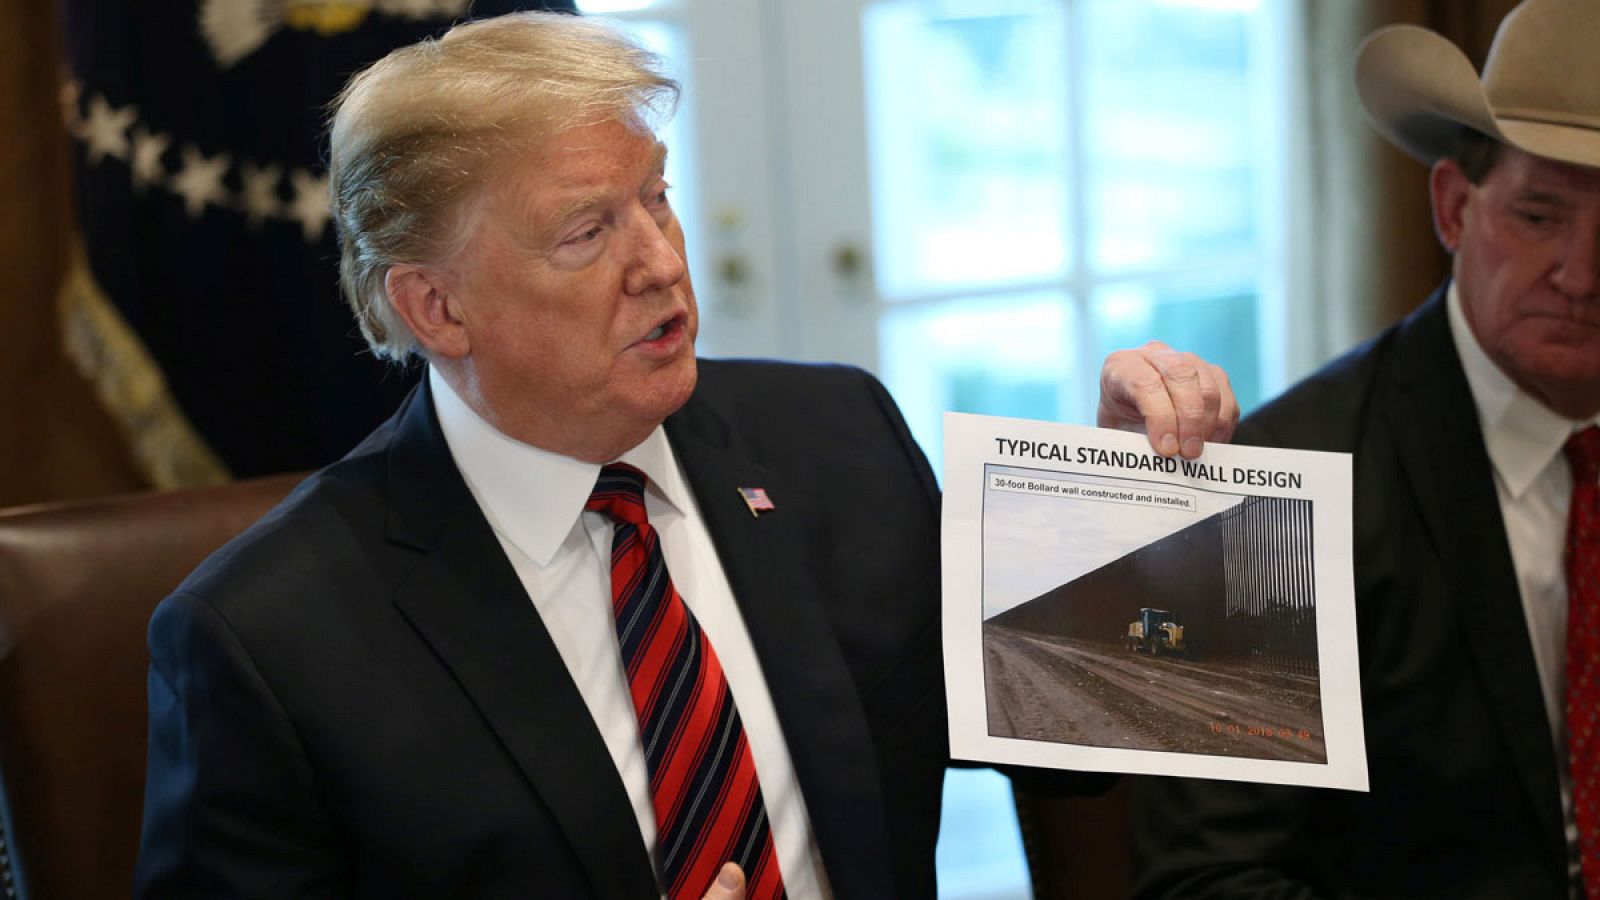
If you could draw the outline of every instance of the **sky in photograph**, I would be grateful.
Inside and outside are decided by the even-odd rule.
[[[1077,578],[1128,553],[1242,502],[1243,496],[1157,482],[1061,473],[990,465],[987,472],[1013,474],[1037,481],[1054,480],[1193,496],[1194,511],[1133,504],[1069,498],[990,489],[985,491],[983,518],[984,615],[986,619]]]

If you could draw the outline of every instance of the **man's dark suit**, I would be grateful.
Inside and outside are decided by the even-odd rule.
[[[1135,830],[1142,897],[1222,897],[1567,898],[1566,855],[1555,752],[1479,420],[1449,329],[1442,289],[1409,319],[1321,371],[1247,419],[1238,430],[1238,442],[1354,453],[1354,545],[1359,649],[1371,794],[1152,778],[1137,787]]]
[[[657,889],[628,797],[592,720],[539,617],[452,461],[424,386],[352,455],[313,477],[262,522],[214,556],[161,605],[152,622],[150,767],[139,877],[141,894],[420,897],[654,897]],[[948,757],[939,636],[938,495],[931,472],[882,386],[856,369],[702,361],[699,387],[665,427],[715,543],[764,671],[832,885],[839,897],[931,896],[942,775]],[[765,487],[777,509],[755,519],[735,489]]]

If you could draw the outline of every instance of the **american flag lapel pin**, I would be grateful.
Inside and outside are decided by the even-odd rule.
[[[775,506],[769,497],[765,489],[761,487],[744,487],[740,486],[737,490],[753,517],[759,517],[763,512],[775,511]]]

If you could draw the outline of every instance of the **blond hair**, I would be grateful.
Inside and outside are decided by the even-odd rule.
[[[330,130],[330,186],[332,213],[341,242],[340,279],[342,290],[371,349],[377,357],[403,361],[418,350],[416,337],[388,301],[383,282],[388,269],[399,263],[430,264],[450,258],[467,240],[463,212],[489,175],[496,160],[568,128],[614,120],[648,131],[670,114],[678,96],[678,84],[663,74],[660,59],[607,25],[565,14],[525,11],[460,25],[440,37],[398,49],[352,78],[333,103]]]

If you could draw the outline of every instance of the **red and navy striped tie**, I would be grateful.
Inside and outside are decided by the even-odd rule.
[[[1566,556],[1569,596],[1566,676],[1567,719],[1574,812],[1578,832],[1582,874],[1589,897],[1600,897],[1600,427],[1591,426],[1573,435],[1564,447],[1574,480],[1569,517]]]
[[[700,900],[725,862],[737,862],[746,874],[747,897],[756,900],[785,897],[762,794],[742,723],[717,656],[669,578],[656,532],[648,522],[644,501],[645,475],[634,467],[619,463],[604,466],[586,509],[605,514],[615,522],[610,569],[617,632],[648,769],[657,827],[657,860],[667,897]]]

